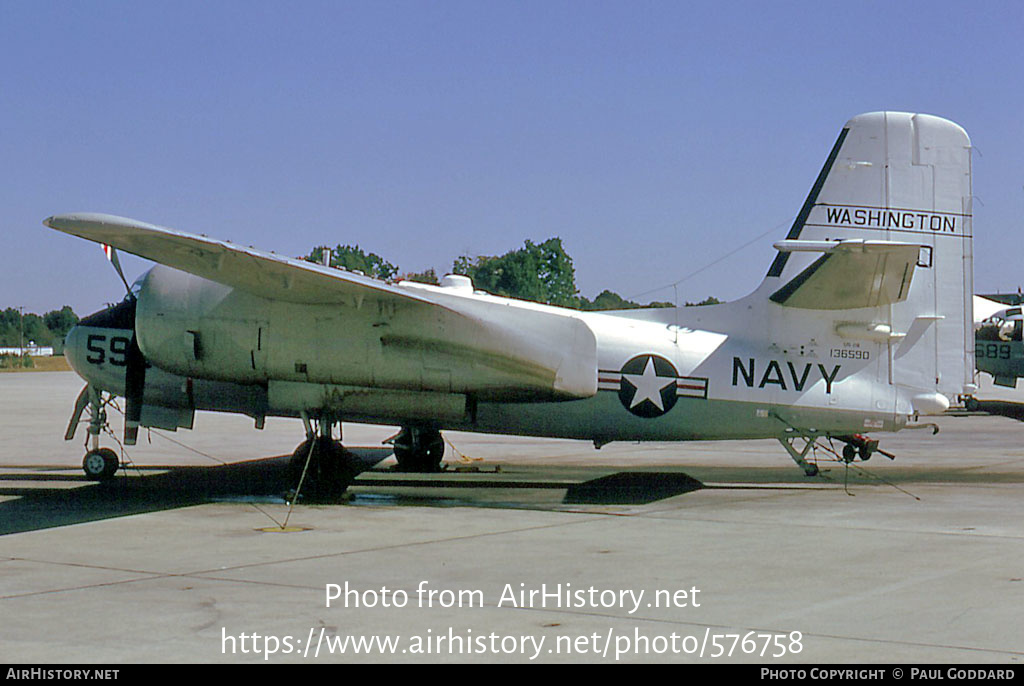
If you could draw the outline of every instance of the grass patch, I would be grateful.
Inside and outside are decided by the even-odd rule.
[[[65,357],[61,356],[41,357],[27,357],[23,359],[17,356],[2,355],[0,359],[0,373],[27,372],[33,372],[72,371]],[[26,364],[32,366],[24,366]]]

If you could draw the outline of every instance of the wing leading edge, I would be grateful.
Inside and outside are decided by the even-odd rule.
[[[406,291],[369,277],[205,237],[106,214],[83,213],[52,216],[42,223],[56,230],[100,243],[214,281],[264,297],[302,304],[337,304],[370,295],[420,302],[431,302],[417,293]]]

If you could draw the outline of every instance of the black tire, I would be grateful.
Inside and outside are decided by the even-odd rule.
[[[112,479],[116,473],[119,467],[119,460],[115,452],[108,448],[100,448],[86,453],[82,464],[86,477],[92,480],[101,481],[106,481]]]
[[[440,431],[423,429],[403,428],[393,445],[399,471],[418,473],[432,473],[441,471],[441,466],[445,450],[445,444]]]
[[[857,449],[854,445],[847,443],[849,444],[844,445],[842,452],[842,457],[844,462],[848,463],[853,462],[857,454]]]
[[[292,455],[289,461],[289,479],[292,483],[293,488],[297,484],[305,466],[310,447],[310,440],[307,439],[297,446]]]
[[[313,455],[309,455],[311,447],[310,440],[306,440],[296,448],[289,463],[290,481],[293,489],[299,490],[299,496],[312,501],[328,501],[341,497],[360,471],[358,459],[338,442],[328,438],[314,438]],[[309,458],[309,468],[305,467]],[[301,477],[305,469],[305,478]]]

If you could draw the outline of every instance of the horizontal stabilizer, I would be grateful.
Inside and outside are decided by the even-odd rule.
[[[816,241],[788,240],[777,243],[775,247],[782,252],[823,252],[822,256],[771,295],[769,299],[783,306],[805,309],[840,310],[882,306],[906,300],[909,291],[912,277],[920,256],[921,246],[917,244],[877,240]]]

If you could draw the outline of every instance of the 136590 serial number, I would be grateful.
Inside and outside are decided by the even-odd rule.
[[[830,352],[832,358],[858,360],[870,360],[870,352],[871,351],[853,348],[833,348]]]

